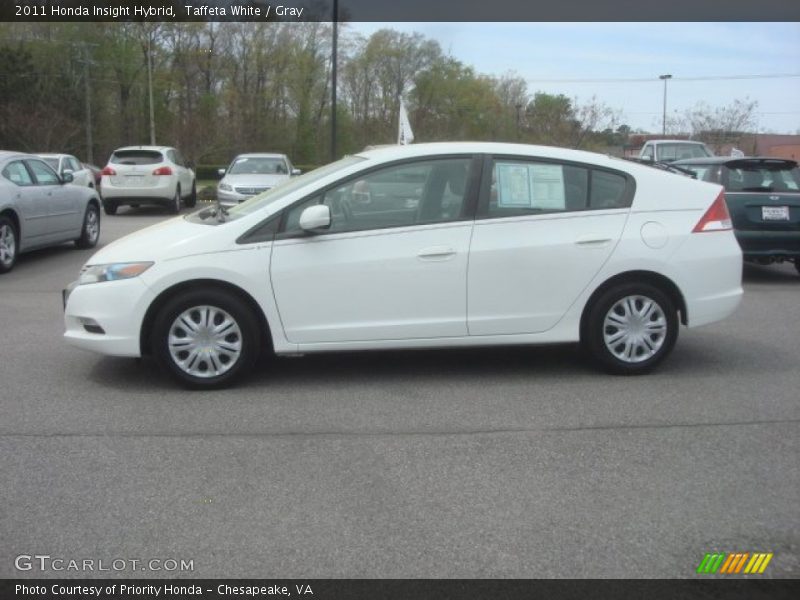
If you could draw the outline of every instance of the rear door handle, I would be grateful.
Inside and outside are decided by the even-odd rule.
[[[597,235],[586,235],[578,238],[575,242],[576,245],[584,247],[603,247],[607,245],[612,241],[611,238],[604,238]]]
[[[451,247],[443,246],[434,246],[420,250],[417,254],[418,257],[423,260],[446,260],[456,254],[456,250]]]

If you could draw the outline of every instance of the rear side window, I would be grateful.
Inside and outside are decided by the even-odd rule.
[[[501,217],[549,212],[567,212],[591,209],[599,210],[630,207],[632,195],[627,178],[620,174],[578,165],[550,163],[510,159],[496,159],[493,166],[487,213],[489,217]]]
[[[630,206],[630,201],[626,193],[627,183],[625,177],[617,174],[596,170],[592,172],[590,203],[590,207],[594,209],[599,209],[622,208]]]
[[[163,157],[162,153],[158,151],[142,150],[126,150],[114,152],[111,157],[109,162],[116,164],[127,165],[149,165],[163,162]]]

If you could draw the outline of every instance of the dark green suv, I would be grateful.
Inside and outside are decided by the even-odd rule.
[[[791,260],[800,273],[800,173],[797,162],[792,160],[766,157],[711,157],[675,161],[674,165],[690,169],[695,173],[697,179],[724,185],[727,204],[737,239],[742,249],[745,260],[766,264]]]

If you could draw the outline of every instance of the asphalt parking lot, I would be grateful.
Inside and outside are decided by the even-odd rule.
[[[101,357],[64,344],[60,292],[91,254],[66,245],[21,256],[15,270],[0,280],[0,577],[80,576],[305,577],[691,577],[706,551],[775,552],[764,577],[800,577],[800,278],[791,265],[745,268],[745,300],[733,318],[698,330],[682,329],[675,352],[655,374],[629,379],[598,374],[570,347],[347,354],[264,360],[258,373],[237,389],[202,393],[183,391],[147,361]],[[79,560],[152,559],[193,560],[192,572],[64,572],[14,569],[15,557],[35,554]],[[158,210],[122,209],[116,217],[104,217],[101,244],[168,217]]]

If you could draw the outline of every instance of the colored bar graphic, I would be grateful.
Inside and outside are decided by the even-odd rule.
[[[773,553],[748,553],[734,552],[732,553],[706,553],[703,558],[696,571],[699,574],[762,574],[773,557]]]

